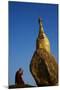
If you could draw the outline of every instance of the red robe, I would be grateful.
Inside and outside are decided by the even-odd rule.
[[[17,71],[15,77],[15,84],[19,85],[24,84],[24,82],[22,78],[22,73],[19,73],[19,71]]]

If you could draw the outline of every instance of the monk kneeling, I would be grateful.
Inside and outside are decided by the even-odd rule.
[[[15,84],[18,85],[24,85],[24,82],[22,78],[23,72],[21,68],[18,68],[20,69],[16,72],[15,79]]]

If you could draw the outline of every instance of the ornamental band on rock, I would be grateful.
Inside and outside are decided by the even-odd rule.
[[[49,86],[47,85],[51,86],[54,85],[58,85],[58,65],[54,57],[51,53],[50,48],[50,43],[47,37],[44,32],[42,24],[42,20],[40,18],[39,20],[39,32],[38,37],[36,43],[36,49],[32,57],[32,59],[30,63],[30,71],[38,87],[39,86]]]

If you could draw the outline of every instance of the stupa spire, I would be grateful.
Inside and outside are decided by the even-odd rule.
[[[36,49],[44,48],[46,51],[50,52],[50,43],[48,38],[44,32],[42,21],[42,19],[40,18],[38,19],[39,25],[39,31],[37,40],[36,45]]]
[[[42,33],[43,35],[44,31],[42,23],[42,19],[40,18],[38,19],[39,27],[39,35],[40,37]]]

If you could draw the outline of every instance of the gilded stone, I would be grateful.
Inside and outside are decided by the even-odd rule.
[[[36,51],[33,56],[31,62],[30,66],[30,70],[38,86],[43,85],[56,85],[56,84],[58,81],[58,66],[54,57],[44,49],[39,49],[41,50]]]
[[[51,54],[50,49],[50,43],[47,37],[44,32],[42,24],[42,22],[43,21],[39,20],[39,32],[36,44],[36,49],[33,55],[30,65],[30,72],[31,72],[33,77],[34,77],[35,80],[37,85],[40,86],[52,85],[56,85],[58,82],[58,65],[53,55]]]

